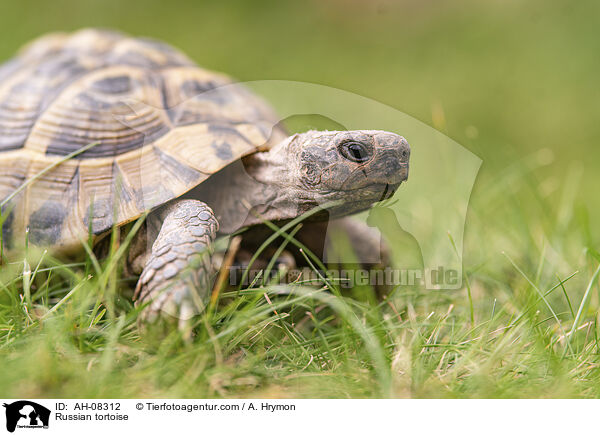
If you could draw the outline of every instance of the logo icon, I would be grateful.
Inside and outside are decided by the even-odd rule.
[[[14,432],[16,428],[28,428],[30,429],[41,428],[48,429],[49,421],[51,411],[45,407],[34,402],[25,400],[21,400],[8,404],[2,404],[6,409],[6,427],[9,432]]]

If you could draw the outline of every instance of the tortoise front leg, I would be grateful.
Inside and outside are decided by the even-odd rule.
[[[134,296],[137,305],[148,304],[140,314],[143,321],[152,321],[166,314],[178,318],[181,324],[193,316],[202,312],[210,297],[211,283],[211,246],[218,230],[218,223],[211,209],[203,202],[196,200],[181,200],[171,203],[158,213],[162,223],[158,235],[152,246],[149,257],[139,279]]]

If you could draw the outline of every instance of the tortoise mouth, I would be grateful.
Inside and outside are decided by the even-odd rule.
[[[339,189],[348,192],[354,192],[363,191],[367,192],[380,193],[387,189],[389,191],[390,189],[394,191],[394,193],[405,180],[394,183],[386,182],[375,182],[365,185],[357,187],[353,187],[344,189]]]
[[[391,183],[379,183],[377,184],[373,184],[366,187],[358,188],[346,191],[346,196],[344,199],[344,205],[335,210],[331,210],[333,214],[337,216],[343,215],[354,214],[369,209],[376,203],[390,199],[394,195],[401,183],[389,184]]]
[[[348,192],[359,192],[364,193],[363,197],[380,198],[374,200],[379,201],[391,198],[395,194],[402,182],[397,183],[374,183],[367,186],[360,187],[346,190]]]
[[[392,198],[398,188],[400,184],[393,185],[387,184],[386,183],[379,201],[384,201],[384,200]]]
[[[328,209],[331,217],[339,217],[357,213],[371,208],[376,203],[391,199],[396,192],[401,183],[379,183],[373,184],[366,187],[358,188],[347,190],[343,205],[339,205]]]
[[[354,185],[350,187],[343,188],[343,190],[356,192],[360,190],[368,192],[379,193],[385,190],[392,190],[392,195],[402,183],[408,180],[409,167],[408,163],[400,163],[398,167],[389,168],[386,170],[366,172],[365,168],[355,170],[346,178],[344,185]]]

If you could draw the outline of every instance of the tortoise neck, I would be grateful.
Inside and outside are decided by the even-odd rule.
[[[298,215],[299,193],[286,182],[290,180],[290,169],[285,167],[285,162],[271,151],[254,154],[232,164],[212,176],[186,196],[202,200],[208,204],[214,211],[220,226],[220,233],[229,234],[243,227],[259,224],[265,220],[276,221],[292,219]]]

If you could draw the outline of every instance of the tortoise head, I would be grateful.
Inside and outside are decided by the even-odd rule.
[[[374,203],[391,197],[401,183],[408,178],[410,147],[404,138],[394,133],[372,130],[358,130],[354,131],[311,131],[289,137],[267,153],[262,153],[263,168],[268,175],[268,180],[260,176],[261,181],[277,185],[284,198],[284,203],[297,210],[293,214],[297,215],[310,209],[333,201],[339,204],[328,208],[330,216],[338,216],[350,214],[366,209]]]

